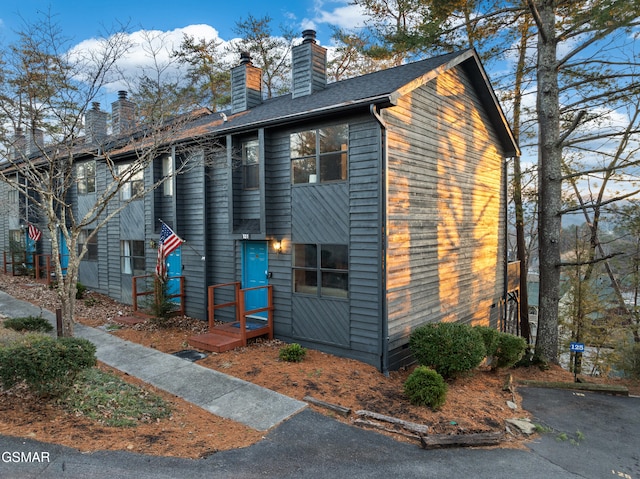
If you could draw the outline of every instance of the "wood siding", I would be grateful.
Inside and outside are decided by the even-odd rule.
[[[488,324],[493,309],[497,309],[504,288],[504,202],[502,182],[504,159],[498,140],[470,83],[460,68],[440,75],[425,86],[400,99],[398,105],[383,112],[389,127],[388,269],[387,285],[390,349],[402,348],[414,328],[426,322],[461,321],[476,324]]]
[[[176,186],[175,190],[177,207],[176,216],[176,232],[185,242],[182,246],[182,273],[185,278],[186,314],[193,317],[206,318],[207,302],[205,265],[206,257],[206,234],[207,226],[206,205],[207,201],[203,157],[204,153],[200,152],[187,159],[194,166],[187,169],[187,172],[176,177]]]

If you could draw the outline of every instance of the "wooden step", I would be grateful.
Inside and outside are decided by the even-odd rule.
[[[228,351],[234,349],[243,345],[240,338],[210,332],[203,334],[190,337],[187,341],[190,346],[210,352],[219,352],[217,353]]]

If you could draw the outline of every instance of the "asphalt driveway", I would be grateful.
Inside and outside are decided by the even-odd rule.
[[[495,449],[462,449],[424,450],[415,445],[400,443],[379,434],[343,424],[307,409],[270,431],[260,443],[244,449],[221,452],[200,460],[150,457],[122,452],[101,452],[85,455],[72,449],[33,441],[0,436],[0,478],[137,478],[342,478],[359,479],[400,477],[407,478],[601,478],[618,477],[640,479],[640,398],[628,398],[545,389],[521,388],[525,406],[548,431],[529,443],[529,450]]]

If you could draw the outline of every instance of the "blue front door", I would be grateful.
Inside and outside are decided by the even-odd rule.
[[[62,274],[65,276],[69,261],[69,252],[65,236],[61,231],[59,237],[59,249],[60,261],[62,269]]]
[[[268,253],[266,241],[247,241],[242,243],[242,262],[243,266],[242,271],[242,285],[243,289],[268,285]],[[266,288],[245,292],[245,307],[247,311],[260,308],[267,307],[268,297]],[[267,311],[255,314],[262,318],[267,319]]]
[[[167,268],[167,288],[166,293],[168,296],[175,295],[180,293],[180,279],[175,277],[182,276],[181,247],[178,247],[165,259]],[[180,304],[180,297],[170,299],[174,303]]]

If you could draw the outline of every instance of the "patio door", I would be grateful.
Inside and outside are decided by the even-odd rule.
[[[266,241],[246,241],[242,243],[242,288],[245,289],[268,285],[268,247]],[[267,307],[268,297],[267,288],[245,292],[245,307],[247,311],[260,308]],[[253,315],[266,320],[268,315],[267,310]]]

